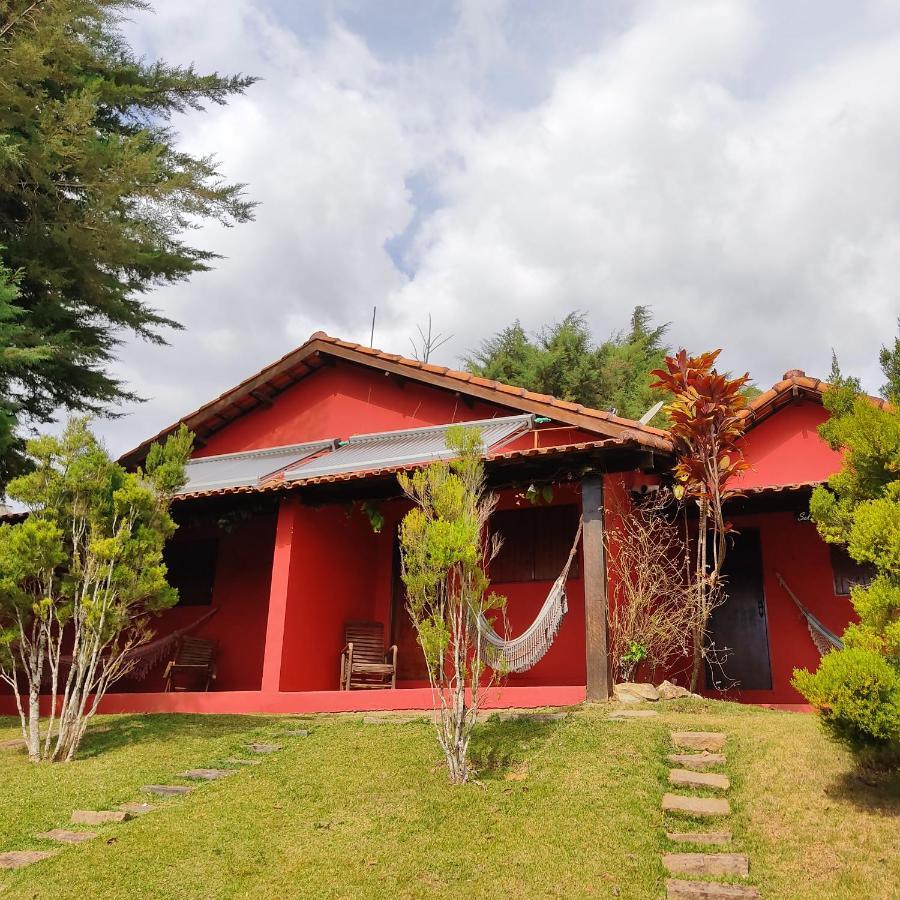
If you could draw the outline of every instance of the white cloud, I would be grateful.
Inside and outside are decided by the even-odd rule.
[[[833,345],[846,367],[877,387],[876,350],[893,333],[900,306],[900,188],[895,171],[900,144],[900,23],[882,3],[878,32],[854,36],[806,65],[760,90],[773,58],[793,51],[769,44],[778,24],[756,4],[732,0],[635,3],[627,24],[612,15],[605,28],[573,19],[567,33],[556,28],[544,58],[533,55],[541,23],[517,20],[520,4],[463,3],[456,26],[426,54],[381,59],[334,14],[321,35],[297,35],[257,2],[166,2],[131,30],[135,42],[173,61],[195,59],[200,69],[253,72],[265,78],[240,99],[177,123],[189,150],[219,154],[228,177],[248,182],[250,195],[261,202],[256,223],[231,230],[205,226],[198,239],[228,257],[211,272],[155,294],[155,303],[187,326],[168,349],[128,345],[120,371],[150,402],[107,430],[119,450],[230,386],[321,328],[355,340],[367,340],[372,305],[379,306],[376,344],[403,353],[416,323],[431,311],[439,330],[457,335],[443,352],[448,361],[515,317],[534,328],[577,307],[588,311],[599,335],[623,326],[632,306],[642,302],[673,323],[672,339],[697,350],[724,345],[728,366],[749,369],[764,385],[795,365],[823,374]],[[411,279],[395,265],[384,245],[402,234]],[[509,84],[521,81],[529,88],[511,99]]]

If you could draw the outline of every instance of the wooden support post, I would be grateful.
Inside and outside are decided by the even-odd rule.
[[[261,689],[265,693],[278,693],[280,689],[283,647],[289,592],[293,534],[298,505],[294,498],[284,496],[280,499],[273,555]]]
[[[607,636],[607,604],[603,509],[603,487],[602,476],[589,476],[582,480],[583,547],[584,567],[585,623],[587,675],[587,700],[606,700],[610,695]]]

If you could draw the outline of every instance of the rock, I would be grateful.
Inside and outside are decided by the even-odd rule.
[[[141,791],[145,793],[149,793],[160,796],[173,796],[186,794],[192,790],[192,787],[182,785],[149,785],[141,787]]]
[[[279,745],[264,743],[253,743],[247,746],[252,752],[260,754],[266,754],[280,751],[283,748]]]
[[[732,839],[732,835],[730,831],[722,832],[667,832],[666,837],[670,840],[677,843],[698,844],[721,845],[730,843]]]
[[[93,839],[97,837],[96,832],[82,831],[72,831],[64,829],[53,829],[48,832],[37,834],[37,838],[56,841],[62,843],[72,844],[79,843]]]
[[[289,736],[298,737],[308,737],[310,733],[308,729],[293,729],[285,732],[285,735]]]
[[[631,703],[646,701],[656,701],[661,698],[656,688],[651,683],[639,683],[625,682],[614,685],[614,698],[620,702]]]
[[[708,882],[687,881],[668,879],[666,883],[667,893],[667,900],[758,900],[760,894],[756,889],[748,886],[723,884]]]
[[[672,740],[677,748],[715,752],[723,749],[726,741],[725,733],[701,732],[672,732]]]
[[[126,810],[103,810],[99,811],[87,810],[76,810],[72,812],[71,821],[74,824],[98,825],[123,822],[131,818],[132,814]]]
[[[669,781],[673,786],[688,787],[709,788],[715,790],[727,790],[730,786],[730,781],[728,777],[719,773],[700,772],[681,769],[670,770]]]
[[[668,754],[669,761],[680,767],[690,769],[704,769],[719,765],[724,765],[726,761],[726,757],[722,754],[713,754],[706,752],[698,754]]]
[[[192,769],[178,774],[178,777],[187,779],[211,781],[226,777],[231,774],[229,770],[207,769]]]
[[[665,679],[657,688],[659,699],[664,700],[671,700],[680,698],[693,696],[689,690],[681,686],[675,684]]]
[[[124,803],[119,806],[119,809],[133,816],[138,816],[146,814],[150,812],[155,808],[152,804],[135,802],[130,802],[128,803]]]
[[[29,850],[25,851],[11,851],[0,853],[0,869],[19,869],[34,863],[51,857],[56,855],[57,851],[38,851]]]
[[[672,853],[663,855],[662,860],[664,866],[671,874],[694,875],[711,875],[715,876],[728,875],[746,877],[749,873],[749,860],[745,854],[732,854],[722,853],[714,854],[692,853]]]
[[[644,719],[658,717],[658,713],[654,710],[617,710],[610,713],[608,718],[612,720],[635,719]]]
[[[662,810],[667,811],[685,813],[697,816],[724,816],[730,814],[730,806],[727,800],[715,798],[706,798],[678,795],[667,793],[662,797]]]

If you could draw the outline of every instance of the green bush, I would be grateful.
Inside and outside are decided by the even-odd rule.
[[[823,657],[818,671],[794,670],[793,684],[821,714],[822,721],[835,736],[856,750],[868,749],[889,751],[900,743],[900,676],[880,652],[866,647],[849,646],[841,652],[829,652]]]

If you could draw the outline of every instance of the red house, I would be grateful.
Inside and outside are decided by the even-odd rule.
[[[463,373],[347,343],[317,332],[307,343],[124,455],[123,464],[139,465],[152,443],[184,422],[197,436],[187,485],[174,506],[180,528],[167,553],[171,576],[182,600],[158,621],[159,635],[187,632],[217,642],[217,676],[209,691],[164,692],[162,666],[143,679],[119,684],[104,702],[103,711],[283,712],[430,708],[431,699],[411,624],[403,607],[396,530],[409,505],[400,493],[395,475],[442,455],[447,425],[478,422],[485,445],[487,480],[500,499],[494,523],[506,542],[491,571],[494,588],[508,597],[509,628],[513,636],[531,624],[569,555],[580,518],[585,526],[567,582],[568,613],[549,651],[532,669],[512,676],[489,700],[495,707],[568,704],[609,696],[603,523],[615,498],[665,477],[673,461],[667,433],[618,416]],[[821,403],[822,383],[794,370],[751,405],[743,450],[753,467],[740,480],[744,495],[730,512],[741,533],[729,558],[729,601],[715,613],[713,636],[729,653],[723,670],[707,673],[708,691],[724,688],[737,700],[784,704],[802,702],[788,683],[793,667],[815,666],[819,655],[806,618],[782,585],[786,584],[816,621],[839,635],[851,616],[846,587],[860,574],[822,542],[805,512],[811,487],[835,471],[842,460],[821,441],[815,428],[826,416]],[[339,675],[345,623],[353,619],[383,622],[388,641],[399,646],[396,690],[340,691]],[[523,496],[531,485],[553,487],[550,501],[534,505]]]

